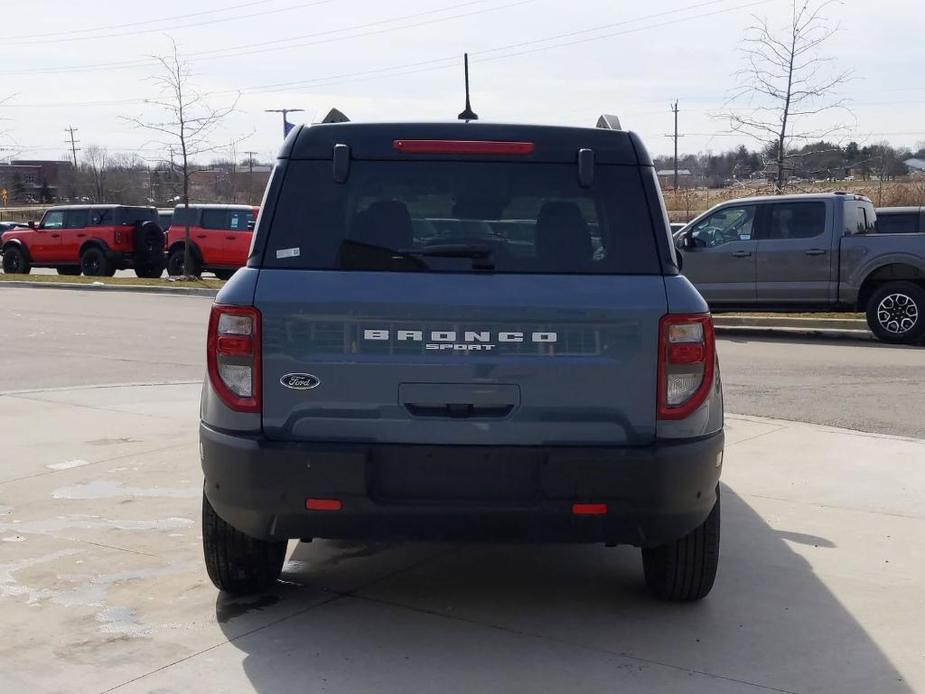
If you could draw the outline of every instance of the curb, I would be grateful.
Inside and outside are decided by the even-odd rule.
[[[14,281],[0,281],[0,287],[56,289],[65,290],[110,292],[124,292],[162,294],[177,296],[192,296],[214,298],[220,290],[207,288],[131,285],[82,284],[78,283]]]
[[[718,332],[726,334],[779,336],[788,335],[794,336],[803,335],[832,339],[878,341],[867,327],[866,321],[859,319],[817,318],[802,318],[770,315],[766,316],[734,316],[714,315],[714,324]]]

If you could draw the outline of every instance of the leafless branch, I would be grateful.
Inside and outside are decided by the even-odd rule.
[[[822,114],[838,111],[849,113],[847,101],[836,94],[838,87],[851,79],[851,71],[831,71],[832,58],[821,53],[825,43],[840,29],[825,18],[825,11],[834,5],[840,4],[839,0],[792,0],[792,9],[788,24],[779,31],[772,28],[766,19],[757,16],[746,30],[741,46],[742,66],[735,74],[737,85],[727,101],[727,111],[721,115],[727,120],[732,131],[746,135],[774,153],[775,185],[778,192],[782,191],[792,155],[792,143],[824,139],[839,133],[847,133],[848,128],[840,123],[813,130],[806,121],[818,120]]]

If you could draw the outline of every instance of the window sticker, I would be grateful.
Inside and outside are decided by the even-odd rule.
[[[292,258],[300,256],[300,248],[296,247],[296,248],[281,249],[276,251],[276,259]]]

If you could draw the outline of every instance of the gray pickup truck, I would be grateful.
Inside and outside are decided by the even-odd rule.
[[[925,336],[925,233],[877,233],[877,215],[869,198],[849,193],[826,193],[744,198],[723,203],[704,213],[675,235],[675,242],[683,256],[683,274],[695,284],[714,312],[728,310],[865,311],[871,331],[882,340],[895,343],[916,343]]]

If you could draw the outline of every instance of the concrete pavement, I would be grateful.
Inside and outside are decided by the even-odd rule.
[[[908,692],[925,690],[925,645],[921,635],[925,601],[925,442],[752,417],[730,416],[723,493],[724,522],[721,567],[714,593],[697,605],[658,604],[643,591],[639,553],[631,548],[402,545],[291,544],[283,581],[271,594],[233,601],[220,596],[206,579],[200,552],[198,460],[195,427],[198,386],[78,388],[0,396],[0,439],[5,442],[0,482],[0,691],[61,692],[309,692],[506,691],[811,692]]]

